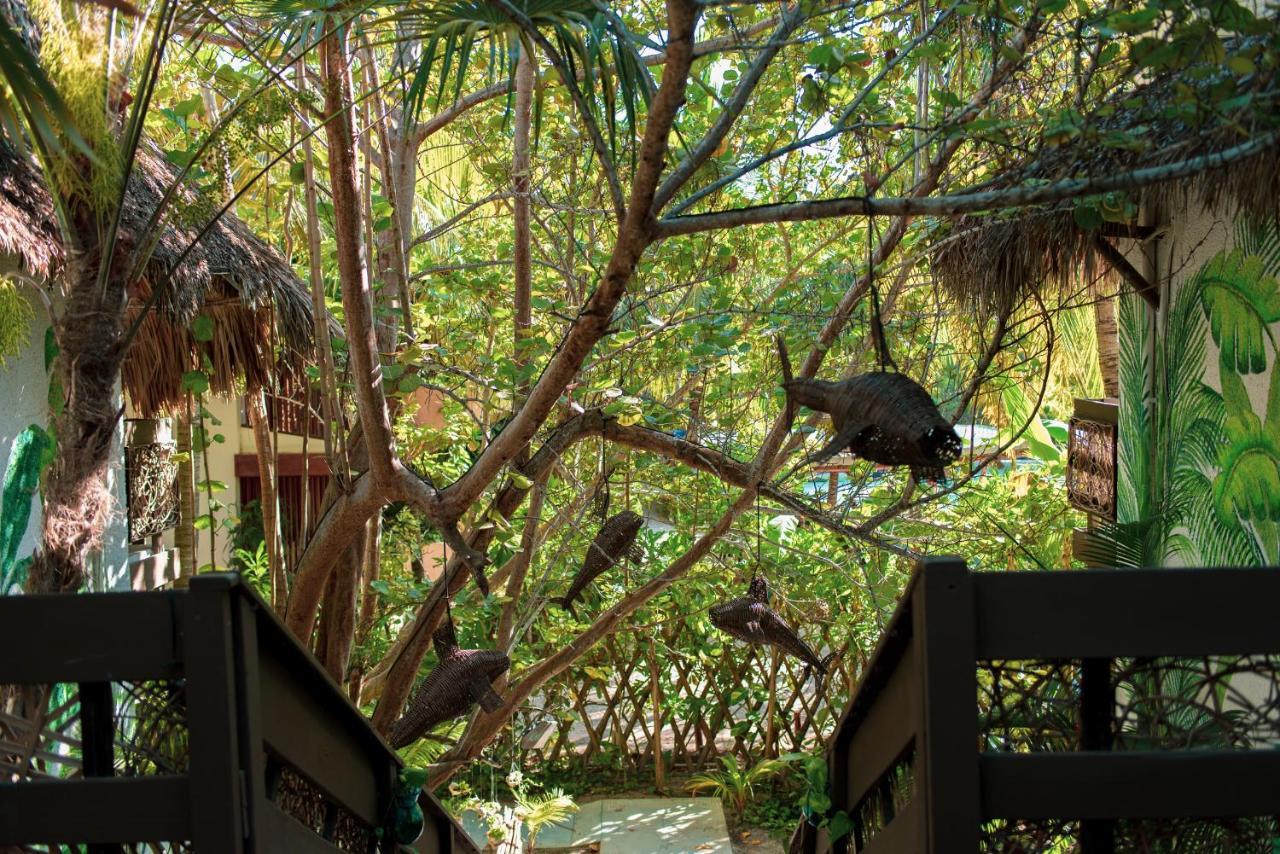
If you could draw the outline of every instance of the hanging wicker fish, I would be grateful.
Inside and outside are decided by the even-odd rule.
[[[625,556],[638,563],[643,557],[643,551],[635,541],[643,522],[642,516],[630,510],[624,510],[606,520],[594,539],[581,566],[565,596],[551,599],[553,603],[567,610],[572,616],[577,617],[573,602],[599,576],[614,566]]]
[[[712,624],[727,634],[754,646],[773,646],[806,664],[805,679],[811,670],[817,671],[820,678],[826,675],[828,666],[835,653],[821,659],[777,613],[768,606],[768,583],[763,577],[757,576],[750,581],[748,595],[711,607],[709,614]]]
[[[945,476],[944,467],[958,459],[962,450],[961,440],[950,423],[943,418],[929,394],[916,382],[903,374],[884,370],[868,372],[837,382],[815,379],[793,378],[785,346],[780,336],[778,346],[784,378],[783,384],[789,407],[799,404],[830,415],[835,435],[824,447],[801,462],[797,467],[823,460],[847,448],[855,455],[873,462],[895,466],[909,466],[917,480],[942,480]]]
[[[400,748],[411,744],[441,722],[463,716],[477,702],[487,712],[496,711],[502,704],[502,698],[492,689],[492,682],[509,669],[510,661],[507,655],[497,650],[459,648],[451,618],[447,618],[433,634],[433,642],[439,661],[414,696],[407,711],[393,727],[390,742],[393,747]]]

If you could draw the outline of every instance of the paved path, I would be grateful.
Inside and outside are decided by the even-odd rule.
[[[579,812],[572,817],[570,827],[547,827],[539,834],[537,851],[549,851],[582,848],[596,842],[600,854],[733,854],[721,803],[717,798],[640,798],[636,799],[605,799],[582,804]],[[462,822],[479,846],[484,844],[483,832],[470,813]]]

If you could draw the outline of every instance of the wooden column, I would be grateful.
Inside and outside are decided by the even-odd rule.
[[[927,849],[931,854],[968,853],[978,851],[981,816],[978,741],[975,604],[971,577],[963,561],[957,558],[929,558],[924,561],[913,599],[913,622],[917,634],[922,696],[920,730],[924,744],[917,747],[920,765],[916,796],[923,796],[927,817]]]

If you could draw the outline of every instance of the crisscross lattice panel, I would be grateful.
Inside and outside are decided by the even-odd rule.
[[[1066,481],[1068,500],[1074,506],[1088,513],[1110,520],[1116,519],[1117,425],[1076,417],[1069,422],[1068,464]]]
[[[638,768],[652,762],[655,735],[653,677],[657,676],[661,747],[673,767],[697,770],[727,751],[758,757],[821,747],[839,716],[854,681],[859,660],[847,634],[826,624],[805,624],[804,636],[823,655],[836,652],[825,681],[806,674],[804,665],[769,648],[753,647],[699,631],[689,619],[665,623],[656,633],[624,633],[608,638],[551,687],[542,707],[551,714],[532,717],[531,728],[549,719],[557,729],[541,750],[549,761],[574,754],[582,765],[621,761]]]
[[[1280,655],[1257,655],[1234,657],[1115,659],[1110,668],[1110,685],[1115,697],[1110,730],[1113,750],[1256,749],[1280,744]],[[983,662],[978,671],[980,719],[984,749],[1014,751],[1068,751],[1080,749],[1080,662]]]
[[[1114,823],[1114,850],[1128,852],[1201,852],[1205,854],[1271,854],[1275,840],[1280,834],[1280,825],[1274,817],[1257,817],[1204,820],[1178,820],[1164,819],[1157,821],[1119,820]],[[1079,821],[1049,820],[987,822],[983,828],[979,850],[993,854],[1011,854],[1015,852],[1076,851],[1080,830]]]
[[[83,775],[85,743],[79,689],[76,684],[60,683],[52,685],[0,686],[6,701],[0,715],[0,766],[7,780],[15,782],[33,779],[70,779]],[[188,757],[185,686],[182,680],[155,680],[151,681],[110,683],[110,737],[113,775],[128,777],[187,773]]]

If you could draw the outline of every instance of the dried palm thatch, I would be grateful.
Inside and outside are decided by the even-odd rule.
[[[784,384],[789,400],[830,415],[835,435],[822,449],[806,460],[805,464],[828,458],[846,448],[861,458],[886,465],[909,466],[915,478],[939,480],[944,476],[944,467],[959,458],[962,444],[952,425],[942,417],[931,397],[918,383],[901,373],[873,370],[839,382],[811,379],[787,379]]]
[[[439,662],[414,695],[405,714],[395,723],[390,738],[391,745],[398,749],[413,743],[439,723],[462,716],[477,702],[486,712],[495,712],[502,704],[502,698],[492,689],[492,683],[510,668],[508,655],[496,650],[461,649],[458,645],[451,617],[445,619],[432,637]]]
[[[643,552],[635,541],[643,522],[642,517],[633,511],[625,510],[612,516],[604,522],[589,548],[581,566],[565,596],[552,599],[554,603],[568,611],[576,618],[573,602],[594,580],[617,564],[625,556],[637,562],[643,559]]]
[[[755,646],[772,646],[806,664],[806,679],[809,670],[815,671],[821,676],[825,676],[832,655],[821,659],[778,614],[768,606],[769,591],[767,581],[760,575],[751,580],[747,595],[713,607],[709,611],[711,622],[718,628],[733,637]]]
[[[1218,153],[1252,142],[1260,147],[1252,155],[1211,166],[1194,178],[1163,181],[1130,191],[1126,201],[1154,213],[1165,222],[1193,203],[1215,213],[1231,209],[1257,220],[1280,216],[1280,70],[1260,61],[1256,72],[1236,79],[1215,61],[1158,73],[1143,84],[1118,91],[1090,115],[1069,141],[1043,140],[1037,150],[974,189],[991,191],[1105,177],[1160,167]],[[1047,286],[1070,287],[1082,271],[1090,278],[1101,253],[1107,262],[1106,247],[1099,247],[1099,231],[1082,226],[1075,216],[1075,201],[1002,213],[954,217],[933,256],[934,271],[945,288],[960,301],[988,310],[1016,304],[1030,290]],[[1227,49],[1248,53],[1250,40],[1235,40]],[[1115,193],[1107,206],[1121,211],[1125,200]]]
[[[216,212],[189,186],[180,187],[163,220],[159,239],[138,280],[130,283],[127,319],[130,323],[158,287],[154,310],[144,320],[124,362],[122,382],[134,406],[144,418],[174,409],[183,399],[182,374],[210,359],[210,387],[217,393],[232,393],[241,380],[253,387],[264,383],[276,370],[300,370],[300,357],[310,351],[313,327],[310,299],[306,288],[279,253],[255,235],[244,222],[227,213],[199,236]],[[0,252],[13,256],[25,273],[43,280],[55,291],[65,256],[50,195],[33,165],[0,144]],[[174,168],[151,151],[141,149],[126,194],[119,239],[127,245],[142,246],[150,236],[142,233],[177,174]],[[212,340],[198,342],[189,327],[199,314],[213,322]],[[278,365],[272,346],[274,338],[285,357]],[[184,259],[182,253],[200,237]]]

